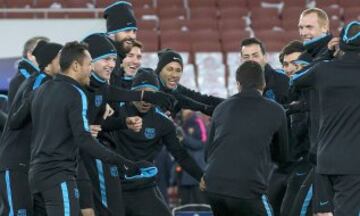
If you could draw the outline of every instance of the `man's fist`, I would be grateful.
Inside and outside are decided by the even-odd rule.
[[[138,116],[133,116],[135,117],[127,117],[126,120],[126,124],[128,128],[129,129],[133,130],[135,132],[139,132],[141,130],[142,126],[142,118]]]
[[[90,125],[90,129],[91,135],[95,138],[97,137],[99,132],[102,130],[100,125]]]

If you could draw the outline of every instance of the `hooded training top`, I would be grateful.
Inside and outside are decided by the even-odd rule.
[[[122,157],[111,151],[95,140],[91,135],[87,117],[87,110],[88,102],[83,87],[73,79],[64,75],[57,75],[54,80],[49,81],[39,88],[34,94],[31,106],[31,115],[33,126],[33,134],[29,175],[30,187],[34,193],[46,190],[59,183],[75,177],[77,172],[77,163],[79,147],[94,157],[109,163],[120,164],[126,162]]]
[[[311,87],[319,97],[319,129],[317,153],[318,162],[317,167],[318,172],[322,174],[345,175],[351,174],[356,175],[360,175],[360,158],[358,154],[360,150],[360,123],[360,84],[359,80],[360,56],[359,52],[347,52],[344,56],[332,61],[320,63],[313,68],[296,77],[293,81],[294,86],[299,87]]]
[[[288,145],[287,122],[284,109],[277,103],[271,100],[264,98],[256,89],[244,89],[239,93],[226,100],[215,109],[212,119],[208,142],[205,147],[205,159],[207,164],[204,176],[207,191],[232,197],[247,199],[251,199],[258,198],[267,191],[268,180],[272,166],[271,160],[282,163],[287,161],[288,153]]]

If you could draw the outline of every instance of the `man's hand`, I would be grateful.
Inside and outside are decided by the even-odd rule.
[[[90,129],[91,135],[95,138],[97,137],[99,132],[102,130],[100,125],[90,125]]]
[[[126,120],[126,124],[128,128],[129,129],[133,130],[135,132],[139,132],[141,130],[142,126],[142,118],[138,116],[133,116],[135,117],[127,117]]]
[[[111,108],[109,104],[106,104],[106,108],[104,114],[103,113],[103,118],[104,120],[113,115],[114,114],[114,110]]]
[[[202,177],[199,184],[200,191],[205,191],[206,189],[206,184],[204,178],[205,177]]]
[[[334,37],[329,41],[328,45],[328,49],[332,51],[336,51],[340,49],[339,48],[340,38],[338,37]]]

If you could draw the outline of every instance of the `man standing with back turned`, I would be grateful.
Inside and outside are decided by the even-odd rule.
[[[285,113],[280,104],[261,96],[265,87],[265,80],[264,73],[260,65],[253,61],[247,61],[238,68],[236,73],[236,77],[239,93],[226,100],[217,107],[214,112],[210,130],[209,141],[205,148],[205,159],[207,163],[207,167],[201,183],[201,189],[206,190],[209,201],[215,216],[248,216],[257,216],[272,215],[271,207],[265,194],[268,185],[268,181],[273,161],[281,163],[286,161],[288,141],[287,138],[287,123]]]

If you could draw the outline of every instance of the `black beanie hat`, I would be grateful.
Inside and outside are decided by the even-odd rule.
[[[36,58],[39,54],[39,49],[45,45],[46,43],[47,45],[47,42],[43,40],[42,40],[38,41],[38,42],[32,52],[32,56],[33,54]]]
[[[179,63],[183,69],[183,61],[181,55],[175,51],[171,49],[164,49],[158,52],[159,62],[158,61],[157,67],[155,71],[158,75],[162,69],[169,63],[174,61]]]
[[[357,26],[358,30],[360,27],[360,22],[358,21],[353,21],[342,28],[340,35],[340,49],[344,51],[359,51],[360,49],[360,31],[354,31],[353,28]]]
[[[55,58],[59,52],[63,47],[63,45],[56,43],[47,43],[40,47],[36,53],[36,61],[38,62],[40,70],[44,70],[45,67],[52,62],[53,58],[54,60]]]
[[[110,40],[105,34],[101,33],[96,33],[86,37],[83,41],[87,43],[89,47],[89,51],[92,57],[94,62],[101,59],[106,58],[111,55],[116,57],[117,55],[117,51]]]
[[[141,88],[151,88],[155,90],[159,90],[159,81],[157,76],[151,68],[139,68],[132,82],[132,88],[130,89],[135,90]]]
[[[104,17],[106,20],[107,29],[107,33],[110,34],[123,31],[133,30],[137,30],[137,26],[136,21],[132,7],[132,3],[125,1],[118,1],[105,8],[104,13]]]

